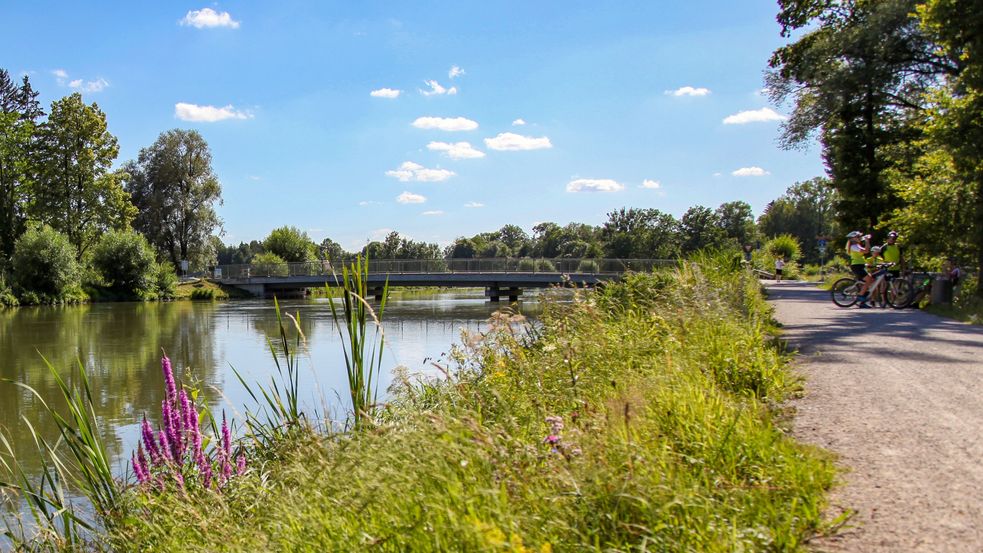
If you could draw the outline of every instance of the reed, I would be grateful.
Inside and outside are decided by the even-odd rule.
[[[335,325],[342,343],[351,405],[353,426],[358,429],[373,418],[378,398],[378,379],[382,366],[385,338],[381,322],[384,313],[389,291],[388,279],[384,286],[377,311],[365,299],[369,296],[368,283],[369,259],[358,256],[352,263],[343,266],[341,277],[336,283],[341,291],[341,311],[333,301],[329,303]]]

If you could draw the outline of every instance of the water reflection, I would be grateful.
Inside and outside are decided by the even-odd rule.
[[[90,376],[97,411],[109,452],[122,471],[124,459],[136,444],[138,422],[145,414],[156,426],[163,397],[163,382],[159,362],[161,352],[166,350],[183,382],[196,381],[213,409],[240,412],[252,402],[232,371],[234,366],[247,381],[267,381],[275,371],[267,341],[280,339],[273,303],[264,300],[218,303],[199,302],[98,304],[83,306],[28,308],[0,311],[0,376],[30,385],[49,401],[59,396],[57,386],[41,359],[42,355],[65,375],[81,360]],[[479,291],[444,293],[425,298],[396,296],[388,305],[384,325],[388,342],[383,367],[407,366],[411,371],[427,370],[426,359],[439,359],[459,338],[462,329],[477,330],[500,305],[487,303]],[[282,311],[295,315],[307,340],[299,377],[308,408],[339,413],[344,411],[345,370],[339,337],[326,299],[281,301]],[[23,388],[0,383],[0,424],[32,471],[38,469],[26,420],[46,437],[53,437],[56,431],[38,400]],[[379,389],[384,391],[392,376],[384,374]],[[535,310],[535,302],[525,302],[524,311]]]

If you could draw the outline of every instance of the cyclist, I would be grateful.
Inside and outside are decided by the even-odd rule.
[[[867,261],[865,257],[870,249],[870,235],[863,235],[858,231],[852,231],[847,235],[846,252],[849,258],[851,270],[858,281],[860,280],[865,281],[858,297],[858,305],[862,308],[870,308],[867,304],[867,290],[873,280],[866,268]]]
[[[902,248],[897,243],[898,233],[895,231],[889,231],[887,241],[881,248],[881,256],[885,262],[895,264],[888,268],[888,279],[899,278],[904,268],[904,260]]]
[[[870,255],[866,257],[866,270],[868,275],[865,279],[865,287],[872,283],[878,275],[878,262],[884,262],[882,250],[882,246],[874,246],[870,248]],[[879,299],[881,307],[886,307],[887,303],[886,301],[885,290],[881,289],[876,292],[878,297],[871,298],[876,306]],[[861,304],[861,308],[870,307],[866,304]],[[864,296],[865,303],[867,298]]]

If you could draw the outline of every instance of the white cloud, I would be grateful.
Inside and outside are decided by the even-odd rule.
[[[468,142],[447,143],[445,142],[430,142],[427,146],[428,150],[442,152],[452,159],[473,159],[485,157],[485,153],[476,149]]]
[[[448,78],[452,79],[465,74],[464,70],[458,66],[454,65],[450,69],[448,73]]]
[[[371,231],[369,238],[372,241],[381,241],[394,230],[390,228],[379,228]],[[357,246],[351,249],[357,250],[361,249],[361,246]]]
[[[752,110],[742,111],[736,114],[726,117],[723,121],[724,124],[745,124],[758,122],[785,121],[787,117],[772,110],[766,107],[758,110]]]
[[[402,182],[414,181],[429,182],[438,182],[446,180],[456,174],[452,171],[444,169],[431,169],[410,161],[406,161],[400,165],[399,169],[386,171],[386,175],[397,179]]]
[[[375,201],[361,201],[357,203],[359,204],[358,205],[363,207],[368,206],[377,205],[381,205],[381,202]]]
[[[567,192],[616,192],[624,189],[624,185],[613,180],[609,179],[576,179],[569,182],[566,187]]]
[[[453,95],[457,94],[457,88],[453,86],[449,88],[446,88],[441,85],[435,80],[428,80],[423,82],[430,87],[430,90],[420,90],[420,93],[425,96],[444,95]]]
[[[440,210],[428,210],[430,211],[425,211],[421,213],[422,215],[427,216],[439,216],[444,214],[444,211]]]
[[[403,192],[403,193],[396,197],[396,201],[403,204],[417,204],[426,202],[426,197],[406,191]]]
[[[452,118],[432,117],[418,117],[412,124],[414,127],[422,129],[434,129],[446,131],[468,131],[478,128],[478,123],[472,120],[461,117]]]
[[[180,102],[175,105],[175,117],[184,121],[199,122],[215,122],[230,119],[249,119],[253,118],[253,114],[247,111],[237,110],[231,105],[220,107],[201,105]]]
[[[476,202],[472,201],[465,204],[464,205],[465,208],[480,208],[484,207],[485,204],[478,202]]]
[[[261,176],[253,175],[249,175],[247,179],[255,181],[259,181],[263,180]]]
[[[644,179],[640,187],[646,189],[657,189],[661,188],[661,182],[650,179]]]
[[[770,175],[770,173],[762,168],[755,166],[751,166],[737,169],[731,173],[733,176],[744,177],[757,177]]]
[[[110,83],[101,77],[95,80],[89,81],[82,79],[70,79],[69,74],[63,69],[56,69],[51,72],[55,77],[58,86],[65,86],[83,92],[99,92],[108,87]]]
[[[487,147],[495,150],[504,151],[534,150],[539,149],[548,149],[553,147],[548,137],[529,137],[508,132],[500,134],[493,138],[486,138],[484,141]]]
[[[718,177],[722,176],[722,173],[720,172],[714,172],[712,176],[714,177]]]
[[[521,126],[526,125],[526,121],[525,120],[521,118],[517,118],[512,122],[512,126]]]
[[[241,24],[237,21],[233,20],[229,12],[217,12],[210,8],[204,8],[200,10],[192,10],[188,12],[184,18],[179,21],[182,26],[192,26],[198,29],[208,28],[225,27],[236,29]]]
[[[93,81],[84,81],[81,79],[72,80],[69,84],[71,88],[85,92],[100,92],[110,85],[104,78],[99,78]]]
[[[666,91],[665,94],[677,97],[687,96],[696,97],[708,96],[712,92],[707,88],[701,87],[697,88],[690,86],[684,86],[673,91]]]
[[[385,88],[381,88],[370,92],[370,96],[379,98],[383,98],[392,99],[397,98],[401,94],[401,90],[395,89]]]

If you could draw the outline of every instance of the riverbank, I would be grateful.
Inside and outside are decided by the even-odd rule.
[[[255,435],[241,444],[248,468],[219,491],[193,486],[129,487],[97,541],[118,550],[345,550],[374,548],[382,551],[505,550],[531,551],[646,548],[672,551],[795,550],[820,529],[824,493],[834,478],[827,456],[794,442],[783,433],[780,403],[797,387],[773,338],[769,313],[753,276],[709,260],[702,265],[631,277],[598,293],[582,294],[573,304],[548,304],[535,331],[511,315],[498,315],[491,331],[467,337],[440,378],[402,378],[392,387],[389,401],[370,424],[354,431],[327,430],[313,420],[272,441]]]

